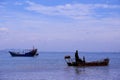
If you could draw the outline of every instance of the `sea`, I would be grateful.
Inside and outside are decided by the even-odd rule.
[[[8,52],[8,50],[1,50],[0,53],[0,80],[120,80],[120,53],[118,52],[79,52],[79,56],[82,58],[84,55],[87,62],[88,61],[92,61],[101,60],[105,58],[109,58],[110,60],[110,62],[108,66],[104,66],[84,67],[77,67],[67,66],[67,65],[64,59],[64,56],[69,55],[73,58],[74,58],[74,53],[76,52],[42,52],[38,51],[39,55],[34,57],[12,57]]]

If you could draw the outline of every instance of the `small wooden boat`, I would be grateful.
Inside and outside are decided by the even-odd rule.
[[[24,53],[20,54],[22,53],[10,51],[8,52],[12,55],[10,56],[17,57],[35,57],[33,56],[38,55],[37,50],[38,49],[32,49],[31,51]]]
[[[107,58],[104,59],[99,61],[85,62],[87,61],[80,62],[76,62],[72,60],[70,56],[66,56],[64,57],[66,62],[68,66],[82,66],[80,67],[84,66],[82,67],[87,66],[107,66],[109,63],[109,59]]]

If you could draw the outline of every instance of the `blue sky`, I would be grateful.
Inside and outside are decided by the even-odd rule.
[[[80,51],[96,51],[100,52],[105,51],[120,51],[120,4],[120,0],[0,0],[0,49],[9,49],[13,48],[17,49],[32,48],[33,45],[39,49],[41,51],[74,51],[77,49]]]

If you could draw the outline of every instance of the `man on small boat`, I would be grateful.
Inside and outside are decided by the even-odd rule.
[[[81,58],[79,58],[78,51],[79,50],[76,50],[75,55],[75,59],[76,63],[82,63],[83,62]]]
[[[85,62],[85,57],[83,55],[83,61],[85,64],[86,60]]]

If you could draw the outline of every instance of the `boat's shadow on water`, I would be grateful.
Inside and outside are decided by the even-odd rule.
[[[65,68],[65,70],[68,74],[70,73],[74,74],[72,73],[77,74],[79,74],[77,75],[85,73],[86,70],[85,67],[71,67],[69,66]]]
[[[95,79],[100,80],[104,80],[104,79],[108,80],[110,78],[107,76],[110,76],[111,72],[109,69],[109,66],[102,66],[98,67],[99,66],[95,67],[66,67],[66,72],[64,73],[67,73],[66,76],[70,76],[72,79],[69,80],[97,80]],[[110,80],[112,80],[111,78]]]
[[[98,73],[102,73],[100,74],[104,73],[102,74],[107,73],[109,73],[109,67],[111,66],[101,66],[97,67],[99,66],[95,67],[68,67],[70,66],[66,67],[66,72],[67,70],[69,74],[69,72],[72,73],[77,74],[78,75],[85,74]]]
[[[74,70],[76,74],[81,74],[85,73],[85,67],[80,68],[78,67],[74,67]]]

